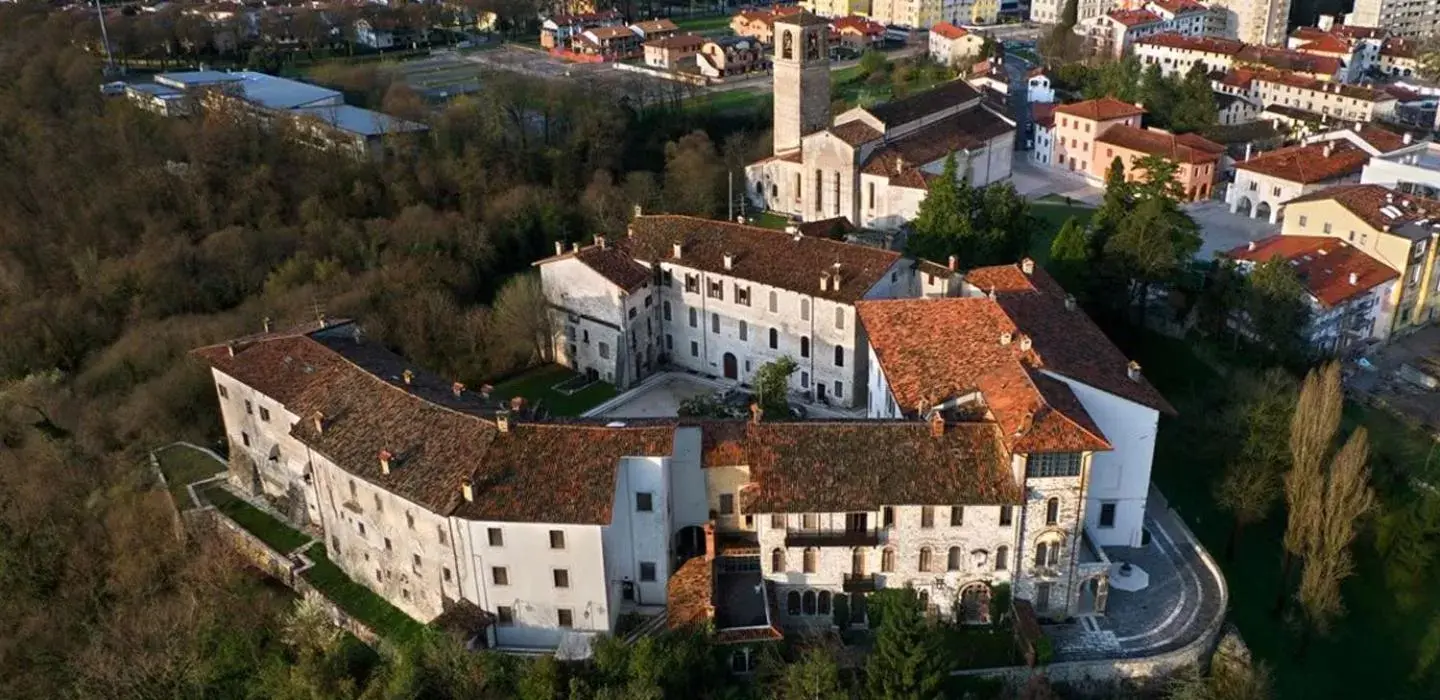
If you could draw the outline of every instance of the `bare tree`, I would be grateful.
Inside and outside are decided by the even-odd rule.
[[[1291,423],[1290,446],[1292,465],[1284,479],[1288,518],[1283,540],[1284,548],[1280,586],[1275,609],[1277,614],[1284,608],[1291,570],[1296,560],[1304,556],[1318,535],[1325,485],[1324,462],[1339,426],[1343,397],[1340,385],[1338,364],[1331,363],[1308,374],[1303,384],[1295,413]]]
[[[1214,491],[1218,504],[1233,514],[1235,520],[1226,548],[1225,558],[1233,559],[1243,528],[1265,519],[1281,492],[1281,477],[1288,454],[1283,444],[1278,439],[1293,418],[1295,399],[1295,382],[1283,369],[1273,369],[1260,376],[1242,375],[1238,383],[1243,401],[1229,417],[1230,428],[1243,433],[1239,454],[1230,463]]]
[[[1322,635],[1328,634],[1332,620],[1344,612],[1339,584],[1355,570],[1350,548],[1356,533],[1356,522],[1374,506],[1374,494],[1369,484],[1368,455],[1368,437],[1365,428],[1358,428],[1334,457],[1325,487],[1323,502],[1315,513],[1317,518],[1307,548],[1297,599],[1301,605],[1310,629]]]
[[[514,276],[498,292],[493,308],[491,329],[500,338],[509,339],[514,345],[515,357],[522,358],[526,362],[550,362],[553,336],[549,305],[545,297],[538,274],[527,274]]]

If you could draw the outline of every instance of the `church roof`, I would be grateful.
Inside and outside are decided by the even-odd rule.
[[[852,146],[856,146],[883,138],[884,134],[859,119],[834,126],[829,131],[834,135]]]
[[[871,154],[862,167],[862,173],[897,177],[909,170],[944,158],[953,151],[979,147],[991,139],[1016,129],[1013,123],[984,107],[977,106],[944,118],[888,142]]]
[[[871,114],[891,128],[917,120],[952,106],[979,98],[979,93],[963,80],[953,80],[925,91],[914,94],[904,98],[874,105],[866,110]]]

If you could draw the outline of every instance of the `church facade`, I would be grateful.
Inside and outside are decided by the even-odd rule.
[[[746,167],[747,192],[753,206],[808,222],[843,216],[859,227],[894,231],[915,217],[929,181],[941,173],[946,156],[955,153],[960,174],[976,187],[1010,178],[1016,124],[983,102],[981,94],[960,79],[894,101],[850,109],[831,120],[827,21],[804,12],[775,21],[773,155]]]

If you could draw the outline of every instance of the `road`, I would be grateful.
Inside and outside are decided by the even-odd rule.
[[[703,91],[713,93],[731,91],[741,89],[749,89],[761,92],[770,92],[773,88],[773,81],[770,73],[762,73],[740,80],[710,86]],[[893,61],[912,57],[925,51],[926,47],[922,45],[916,44],[907,46],[891,51],[884,52],[887,58]],[[831,65],[831,73],[855,67],[859,64],[859,58],[845,61],[835,62]]]

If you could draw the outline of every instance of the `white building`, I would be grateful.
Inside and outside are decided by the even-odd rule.
[[[943,65],[967,65],[979,57],[984,45],[984,37],[947,22],[941,22],[931,27],[928,36],[928,51],[932,59]]]
[[[1440,0],[1355,0],[1352,12],[1346,14],[1344,23],[1348,26],[1381,28],[1396,36],[1411,38],[1427,38],[1435,35],[1440,26]]]
[[[1096,52],[1121,59],[1138,41],[1162,34],[1174,34],[1184,37],[1200,37],[1206,33],[1209,9],[1191,0],[1179,0],[1175,2],[1147,2],[1142,9],[1116,9],[1095,17],[1081,20],[1074,31],[1085,38],[1087,44]]]
[[[1214,0],[1210,3],[1213,10],[1224,15],[1225,36],[1253,45],[1270,46],[1280,45],[1285,41],[1291,0]]]
[[[1286,147],[1252,157],[1235,165],[1235,182],[1227,190],[1225,200],[1231,212],[1254,218],[1263,218],[1273,224],[1280,221],[1285,203],[1299,196],[1322,190],[1338,184],[1359,182],[1360,173],[1371,157],[1367,151],[1343,140]]]
[[[1159,64],[1163,76],[1186,75],[1197,62],[1203,64],[1206,70],[1213,73],[1229,71],[1235,64],[1237,57],[1245,47],[1244,43],[1237,40],[1210,36],[1189,36],[1177,33],[1167,32],[1137,40],[1134,44],[1134,54],[1143,65]]]
[[[1377,184],[1405,193],[1429,199],[1440,199],[1440,146],[1432,141],[1414,142],[1414,148],[1408,148],[1399,153],[1373,155],[1362,171],[1360,182],[1364,184]]]
[[[1055,93],[1050,80],[1043,67],[1038,67],[1029,71],[1026,77],[1027,99],[1030,104],[1042,103],[1055,103]]]

